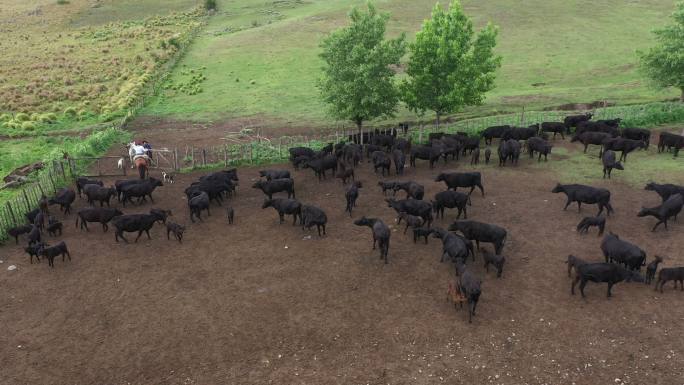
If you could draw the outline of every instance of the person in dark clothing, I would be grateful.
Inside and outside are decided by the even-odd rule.
[[[151,161],[152,157],[152,148],[150,144],[150,143],[145,140],[143,140],[143,147],[144,147],[146,151],[145,150],[146,155],[150,158]]]

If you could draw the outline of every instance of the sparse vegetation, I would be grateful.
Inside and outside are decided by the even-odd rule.
[[[679,1],[676,5],[676,10],[671,16],[674,23],[663,28],[654,31],[658,45],[645,52],[640,52],[642,70],[653,82],[657,87],[664,88],[673,87],[680,91],[680,100],[684,103],[684,2]]]

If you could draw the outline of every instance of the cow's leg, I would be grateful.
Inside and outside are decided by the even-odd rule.
[[[608,297],[610,298],[612,295],[611,291],[613,284],[612,282],[608,282],[607,298]]]
[[[586,285],[587,281],[585,279],[581,279],[580,286],[580,291],[583,299],[584,297],[585,299],[584,289]]]
[[[568,198],[563,210],[567,210],[567,209],[572,202],[570,199],[571,198]]]

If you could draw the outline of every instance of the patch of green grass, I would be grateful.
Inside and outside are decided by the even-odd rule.
[[[83,139],[79,137],[73,137],[45,136],[25,139],[9,140],[0,141],[0,162],[0,175],[4,176],[19,166],[40,161],[49,161],[62,157],[63,152],[67,152],[72,157],[93,157],[102,155],[113,145],[129,141],[131,137],[130,132],[109,128],[94,133]],[[8,189],[0,191],[0,204],[11,197],[15,196],[19,190]]]
[[[660,183],[667,183],[684,184],[684,156],[675,157],[670,153],[657,153],[657,146],[651,145],[647,151],[639,150],[629,154],[627,162],[623,163],[625,170],[612,170],[612,180],[625,183],[641,189],[648,181],[656,181]],[[585,155],[582,151],[582,146],[577,146],[570,149],[560,147],[554,148],[548,162],[531,162],[532,167],[550,170],[557,176],[559,183],[578,183],[589,184],[603,178],[603,168],[601,160],[598,156],[598,146],[591,146]],[[522,153],[521,157],[527,155]]]
[[[118,0],[116,1],[97,2],[95,7],[91,6],[82,8],[78,13],[71,18],[70,23],[74,27],[91,26],[95,26],[114,22],[130,20],[138,20],[157,15],[164,15],[173,12],[179,12],[188,11],[200,3],[195,0]]]
[[[586,1],[536,0],[513,4],[505,0],[481,1],[463,1],[466,11],[479,27],[489,20],[500,26],[500,39],[497,51],[503,56],[503,66],[497,77],[497,87],[490,93],[484,106],[469,109],[466,113],[479,115],[519,110],[524,105],[528,110],[567,103],[605,100],[621,103],[649,102],[677,96],[675,92],[660,92],[649,88],[637,72],[635,50],[652,45],[651,29],[664,23],[673,6],[672,0],[655,0],[647,3],[610,0],[593,5],[588,10]],[[249,116],[256,116],[273,125],[291,122],[296,125],[320,125],[329,121],[315,85],[320,69],[318,42],[326,33],[347,23],[347,13],[351,6],[364,2],[352,0],[325,0],[266,2],[243,0],[219,1],[219,14],[211,18],[205,34],[197,39],[181,63],[188,67],[207,66],[208,81],[203,87],[203,92],[193,96],[163,93],[143,110],[144,114],[163,115],[192,120],[210,120]],[[435,0],[388,0],[377,2],[380,9],[391,13],[389,36],[406,31],[410,38],[429,14]],[[402,108],[397,119],[414,118],[409,112]],[[170,77],[177,82],[180,68]]]

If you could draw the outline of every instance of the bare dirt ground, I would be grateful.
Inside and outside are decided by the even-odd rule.
[[[230,132],[238,132],[245,128],[257,130],[260,135],[267,136],[302,135],[311,135],[316,132],[320,134],[320,129],[315,127],[293,126],[286,124],[278,124],[264,120],[260,117],[246,118],[236,118],[211,122],[195,122],[162,118],[151,116],[143,116],[136,119],[129,125],[130,129],[135,130],[136,139],[146,139],[151,143],[156,143],[157,147],[164,146],[174,147],[184,144],[191,144],[198,147],[207,146],[216,146],[225,144],[223,138]]]
[[[510,234],[504,251],[507,261],[501,280],[483,270],[480,254],[473,267],[483,281],[483,293],[474,322],[468,325],[466,310],[457,310],[445,300],[446,282],[454,276],[454,266],[439,261],[442,243],[432,238],[428,245],[415,244],[394,225],[395,212],[386,205],[368,163],[362,163],[357,178],[366,183],[353,216],[377,216],[393,227],[388,266],[371,247],[370,229],[355,226],[344,210],[344,189],[337,178],[319,183],[309,170],[294,172],[298,200],[325,208],[329,219],[328,234],[322,238],[286,223],[280,226],[274,209],[261,210],[262,193],[250,187],[258,168],[240,168],[241,187],[231,203],[236,213],[236,224],[228,226],[223,209],[212,204],[212,216],[203,223],[191,224],[182,190],[200,174],[178,175],[175,184],[161,187],[154,194],[156,203],[124,208],[125,213],[142,212],[154,207],[172,209],[174,221],[188,225],[184,244],[166,240],[164,227],[155,224],[150,241],[145,236],[136,244],[115,243],[113,234],[93,225],[89,234],[74,228],[75,214],[65,218],[65,236],[74,260],[49,268],[45,262],[31,265],[20,247],[12,244],[0,248],[0,338],[1,384],[441,384],[468,383],[479,384],[681,384],[684,373],[681,324],[684,319],[684,294],[668,285],[663,295],[641,283],[618,283],[611,299],[606,299],[606,285],[588,284],[585,300],[571,294],[564,260],[569,253],[594,261],[602,261],[596,230],[582,237],[573,230],[584,215],[595,215],[596,206],[562,210],[566,197],[549,193],[558,180],[544,170],[527,168],[527,158],[517,168],[480,165],[487,195],[474,194],[468,218],[504,226]],[[684,266],[684,223],[650,233],[655,220],[635,217],[639,207],[659,204],[657,194],[609,181],[596,183],[611,189],[615,215],[608,220],[607,229],[647,250],[649,262],[655,254],[666,256],[663,266]],[[430,170],[424,162],[401,178],[425,184],[428,198],[445,188],[432,180],[441,169],[473,169],[462,161]],[[451,211],[434,225],[445,227],[456,217]],[[76,209],[86,206],[79,199]],[[6,271],[14,263],[18,270]]]

